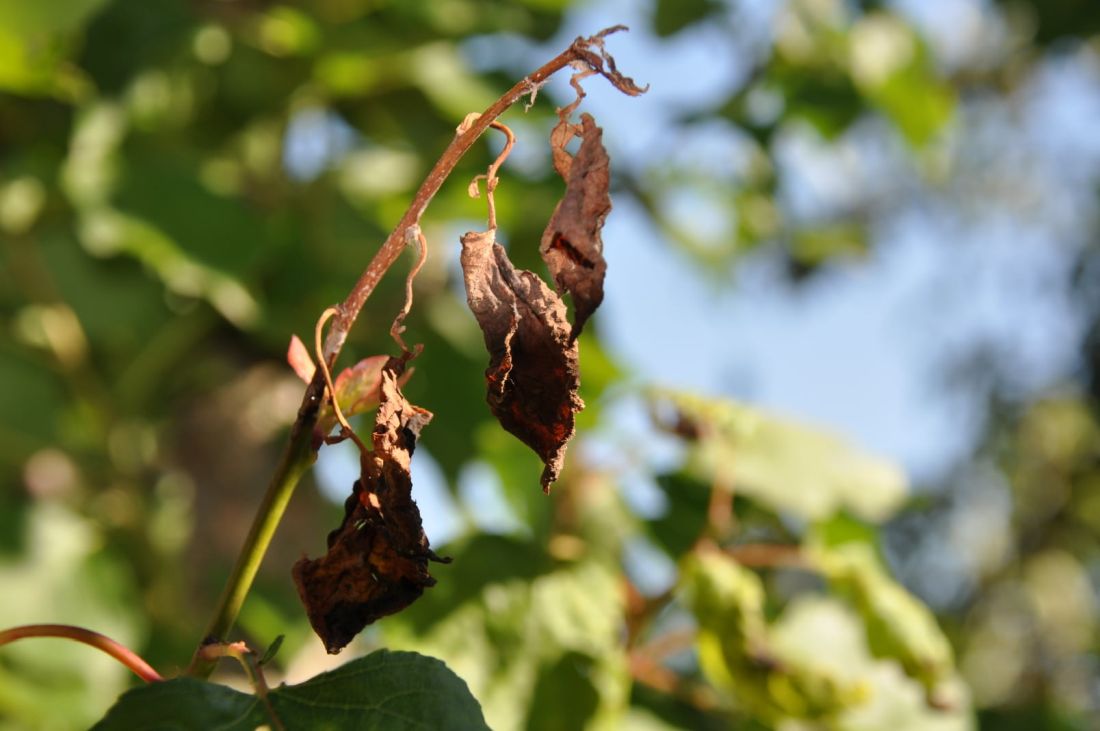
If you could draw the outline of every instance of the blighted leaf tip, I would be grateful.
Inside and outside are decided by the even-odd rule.
[[[574,43],[574,51],[578,54],[594,73],[598,73],[609,81],[616,89],[630,96],[638,96],[647,92],[649,88],[648,84],[643,87],[638,85],[633,79],[624,75],[618,71],[615,60],[606,50],[604,41],[606,37],[614,33],[630,29],[625,25],[619,24],[602,30],[598,33],[587,38],[578,37]]]

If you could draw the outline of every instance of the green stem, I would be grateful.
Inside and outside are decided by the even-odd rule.
[[[229,632],[234,624],[299,479],[315,460],[316,454],[311,446],[312,428],[298,428],[304,426],[313,427],[311,422],[296,426],[256,514],[254,521],[221,596],[215,613],[204,636],[203,644],[226,641]],[[212,660],[203,658],[197,650],[188,671],[189,676],[208,677],[216,663]]]

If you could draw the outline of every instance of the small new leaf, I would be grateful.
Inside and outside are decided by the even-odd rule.
[[[312,379],[316,370],[316,366],[313,361],[306,346],[297,335],[293,335],[289,344],[287,354],[287,361],[296,374],[304,383],[308,384]]]
[[[264,653],[262,657],[257,661],[257,665],[262,666],[267,664],[274,659],[285,639],[285,635],[278,635]]]
[[[469,305],[483,333],[491,362],[486,372],[488,405],[503,427],[533,449],[546,465],[540,481],[545,492],[556,479],[563,464],[566,445],[575,432],[574,417],[585,405],[578,395],[579,379],[577,343],[571,338],[564,302],[533,273],[515,269],[501,246],[496,244],[494,230],[470,233],[463,235],[461,261]]]

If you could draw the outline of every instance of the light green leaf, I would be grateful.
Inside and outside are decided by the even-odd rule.
[[[36,502],[28,513],[27,553],[19,559],[0,559],[0,582],[7,596],[19,599],[0,603],[0,627],[46,622],[74,624],[93,628],[128,646],[136,646],[143,631],[134,606],[127,606],[127,569],[100,551],[104,536],[94,523],[56,503]],[[0,648],[0,728],[86,728],[105,708],[109,700],[125,688],[131,679],[124,667],[109,657],[77,643],[36,637]]]
[[[871,13],[860,20],[851,31],[849,50],[849,64],[853,80],[867,100],[882,111],[895,125],[911,145],[918,147],[925,145],[952,117],[955,104],[954,89],[937,77],[934,65],[926,49],[914,31],[893,15],[886,13]]]
[[[180,295],[205,299],[227,319],[240,327],[253,326],[259,315],[259,306],[248,290],[236,279],[193,258],[164,232],[149,222],[109,207],[97,207],[83,212],[79,232],[82,243],[89,252],[103,256],[122,253],[131,255],[153,270],[169,289]]]
[[[908,674],[921,682],[930,694],[935,693],[939,685],[954,674],[954,661],[952,648],[937,624],[931,611],[884,571],[869,545],[849,543],[829,550],[819,550],[815,560],[832,586],[850,596],[864,620],[871,649],[877,657],[897,658]]]
[[[891,463],[859,451],[829,433],[802,425],[735,402],[703,398],[681,393],[656,391],[651,398],[658,407],[668,403],[676,413],[681,433],[689,433],[693,443],[687,466],[688,472],[709,483],[720,482],[732,486],[735,491],[774,511],[813,521],[823,520],[844,509],[873,522],[885,521],[900,505],[908,492],[904,474]]]
[[[414,632],[400,614],[383,627],[388,643],[439,656],[465,678],[483,706],[487,721],[498,731],[538,727],[543,721],[556,723],[555,728],[584,729],[618,729],[629,702],[629,675],[621,645],[623,602],[617,569],[597,561],[582,561],[530,578],[502,578],[486,585],[448,614]]]
[[[191,678],[181,678],[149,685],[126,692],[93,731],[140,731],[147,729],[250,731],[260,726],[272,726],[271,710],[286,729],[372,730],[429,729],[487,729],[480,708],[464,682],[440,661],[412,653],[382,650],[297,685],[280,687],[269,692],[270,710],[255,696]]]
[[[777,657],[787,668],[802,699],[827,701],[830,693],[841,692],[843,709],[828,721],[826,728],[842,731],[964,731],[973,727],[967,703],[959,703],[950,708],[938,709],[929,705],[922,687],[906,675],[896,661],[875,659],[869,651],[864,626],[851,610],[837,600],[820,596],[808,596],[797,599],[788,606],[771,630],[772,645]]]

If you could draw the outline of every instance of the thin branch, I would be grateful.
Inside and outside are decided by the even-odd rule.
[[[21,639],[33,637],[47,637],[67,639],[79,642],[101,650],[120,662],[147,683],[163,681],[163,678],[147,662],[133,651],[114,640],[99,633],[81,627],[57,624],[38,624],[15,627],[0,632],[0,646]]]
[[[409,240],[409,232],[419,225],[426,208],[461,159],[474,143],[507,109],[527,95],[532,95],[548,79],[563,68],[580,63],[607,79],[615,88],[631,96],[636,96],[646,91],[619,72],[603,46],[606,36],[627,28],[614,25],[591,37],[578,37],[567,49],[513,86],[456,135],[423,181],[408,209],[366,268],[345,300],[336,307],[337,313],[323,345],[324,363],[332,370],[355,319],[382,277],[398,258]],[[318,368],[306,389],[284,453],[264,496],[204,637],[196,651],[189,669],[191,675],[205,677],[213,670],[213,662],[200,656],[201,647],[212,642],[224,642],[233,625],[300,476],[317,459],[311,437],[327,388],[323,368]]]
[[[816,569],[802,551],[800,547],[796,545],[756,543],[757,544],[743,544],[725,548],[724,552],[738,563],[744,566],[752,568],[797,568],[812,571]]]
[[[721,709],[722,702],[713,689],[707,686],[689,681],[644,653],[632,652],[629,657],[629,669],[634,680],[675,698],[705,713],[710,713]]]
[[[270,701],[269,692],[269,687],[264,676],[262,666],[246,643],[240,641],[231,643],[215,643],[207,644],[200,648],[199,655],[208,662],[215,662],[219,659],[225,657],[232,658],[240,664],[245,674],[275,727],[275,731],[287,731],[285,726]]]

